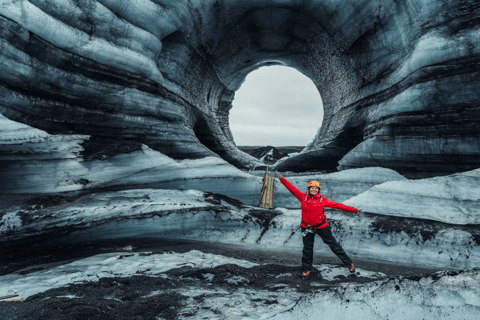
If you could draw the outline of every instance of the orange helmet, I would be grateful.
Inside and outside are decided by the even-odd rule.
[[[319,188],[320,189],[321,189],[321,185],[320,182],[316,181],[310,181],[307,186],[307,188],[313,187],[314,186]]]

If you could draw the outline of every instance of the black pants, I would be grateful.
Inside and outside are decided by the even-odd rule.
[[[302,271],[307,271],[311,270],[312,265],[313,261],[313,245],[314,247],[315,234],[318,234],[322,239],[330,248],[342,261],[345,265],[349,265],[352,261],[346,253],[341,246],[336,240],[332,234],[330,226],[320,229],[315,229],[313,233],[308,232],[303,238],[303,248],[302,267]],[[302,227],[302,233],[306,229]]]

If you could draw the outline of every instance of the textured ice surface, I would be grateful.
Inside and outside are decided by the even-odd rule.
[[[160,41],[149,34],[129,25],[128,31],[140,36],[136,39],[142,42],[155,43],[147,50],[133,50],[128,45],[122,48],[112,44],[104,39],[92,36],[77,29],[69,27],[38,8],[29,2],[24,0],[18,1],[3,0],[0,7],[0,13],[19,24],[26,29],[34,33],[58,47],[75,53],[86,58],[94,59],[104,64],[127,71],[138,73],[157,82],[162,82],[163,78],[152,56],[148,56],[148,51],[154,52],[161,49],[161,45]],[[113,20],[114,14],[110,11],[103,9],[101,5],[95,4],[94,12],[97,17],[101,15],[103,19],[109,20]],[[72,10],[69,6],[67,10]]]
[[[301,250],[302,242],[299,227],[301,210],[279,209],[275,211],[246,206],[232,200],[194,190],[166,190],[144,189],[136,190],[93,194],[72,199],[70,203],[45,208],[33,206],[6,213],[0,218],[0,230],[3,242],[20,241],[34,235],[46,237],[51,231],[68,230],[58,241],[65,243],[110,239],[143,237],[196,240],[210,242],[232,243],[263,248],[285,248]],[[355,258],[395,261],[403,264],[422,265],[459,269],[473,268],[480,263],[479,232],[475,225],[448,224],[414,217],[410,218],[368,214],[364,217],[329,209],[326,214],[335,236],[349,254]],[[314,251],[332,256],[329,248],[319,240]]]
[[[343,266],[335,266],[324,264],[322,265],[314,265],[314,267],[318,269],[321,275],[321,278],[328,281],[332,281],[337,280],[341,277],[345,277],[349,275],[349,271]],[[362,277],[375,278],[382,278],[387,276],[380,272],[373,272],[357,268],[356,271],[360,273]]]
[[[4,215],[0,221],[0,232],[14,234],[13,237],[18,237],[24,232],[31,233],[42,233],[58,227],[92,226],[110,221],[119,221],[123,219],[140,218],[164,218],[171,222],[166,224],[158,223],[152,226],[160,230],[164,228],[173,230],[181,227],[182,222],[185,218],[175,220],[177,214],[190,213],[194,216],[197,214],[211,216],[211,219],[215,220],[215,212],[209,212],[217,208],[206,198],[203,192],[195,190],[132,190],[107,193],[93,194],[83,197],[73,205],[55,210],[51,208],[39,209],[29,213],[27,219],[20,219],[25,216],[23,209]],[[228,204],[224,203],[222,208],[231,220],[242,219],[246,212]],[[195,224],[194,220],[190,220],[183,223]],[[140,220],[132,222],[142,224],[144,223]],[[125,234],[118,234],[118,236],[125,236]]]
[[[89,160],[83,159],[80,154],[83,149],[81,143],[91,137],[83,135],[50,135],[44,131],[7,119],[0,114],[0,163],[5,169],[1,171],[4,182],[0,188],[4,192],[13,192],[47,193],[109,188],[123,189],[142,188],[182,189],[195,189],[207,192],[213,192],[230,196],[250,205],[258,205],[263,175],[257,176],[240,170],[220,158],[210,157],[193,160],[175,160],[144,145],[138,150],[97,159]],[[302,191],[310,180],[320,180],[322,184],[322,193],[336,201],[344,201],[369,189],[375,185],[390,181],[407,180],[394,171],[386,168],[372,167],[327,174],[296,175],[288,179]],[[299,203],[277,179],[274,201],[274,206],[286,208],[299,208]]]
[[[84,150],[80,144],[91,137],[84,135],[50,135],[44,131],[7,119],[0,114],[0,171],[3,181],[0,191],[10,193],[49,193],[108,188],[126,189],[151,187],[169,189],[195,189],[223,194],[236,198],[248,204],[257,204],[262,183],[261,178],[253,176],[240,170],[218,157],[209,157],[193,160],[175,160],[144,145],[139,150],[98,159],[86,160],[79,153]]]
[[[26,1],[0,0],[1,113],[47,131],[70,135],[49,135],[44,131],[13,125],[0,116],[0,168],[2,192],[58,192],[97,189],[140,189],[136,191],[88,196],[61,208],[31,208],[1,213],[0,231],[3,241],[60,230],[74,230],[64,241],[150,235],[180,239],[232,242],[267,248],[302,248],[298,232],[299,210],[278,209],[283,215],[255,211],[210,198],[210,203],[198,191],[164,191],[162,196],[147,188],[196,189],[229,195],[250,204],[257,202],[261,181],[211,156],[214,149],[223,157],[242,166],[252,160],[236,151],[228,125],[228,113],[234,93],[250,70],[271,62],[294,66],[313,80],[322,94],[325,110],[323,129],[305,152],[285,160],[286,170],[322,166],[341,169],[369,166],[388,166],[411,176],[430,176],[478,168],[478,55],[479,51],[478,8],[477,1],[286,1],[132,1],[128,7],[115,0],[87,1]],[[302,190],[310,178],[322,180],[324,193],[330,198],[351,204],[372,213],[361,218],[337,212],[327,212],[335,234],[353,257],[376,258],[413,264],[432,264],[446,268],[465,269],[479,266],[478,171],[433,179],[408,181],[393,172],[375,169],[329,176],[299,177],[292,181]],[[468,319],[478,314],[478,273],[471,271],[455,275],[442,274],[421,280],[397,279],[358,288],[352,285],[326,290],[313,297],[259,293],[259,297],[278,301],[279,308],[254,304],[251,291],[241,289],[221,298],[214,295],[203,301],[210,306],[204,317],[267,318],[282,310],[292,318],[403,318]],[[135,151],[87,161],[81,157],[82,142],[95,136],[134,140],[144,146]],[[295,209],[299,203],[279,186],[276,206]],[[185,289],[185,295],[198,296],[199,289]],[[325,271],[326,278],[339,276],[334,269]],[[328,252],[324,245],[316,244],[316,252]],[[178,161],[174,158],[203,158],[199,160]],[[242,285],[241,277],[230,280]]]
[[[320,181],[322,186],[321,193],[335,201],[341,202],[366,191],[376,185],[389,181],[403,181],[408,180],[393,170],[379,167],[371,167],[369,168],[361,168],[326,174],[297,175],[290,177],[287,174],[286,178],[300,190],[306,190],[307,183],[313,180]],[[276,187],[274,200],[274,204],[279,207],[290,208],[299,208],[301,203],[276,179]]]
[[[321,94],[325,113],[322,128],[305,151],[282,162],[286,170],[334,170],[342,158],[341,168],[380,166],[389,167],[405,175],[422,177],[471,170],[478,167],[478,80],[477,69],[479,48],[478,7],[476,1],[431,0],[398,2],[394,1],[347,0],[343,2],[318,0],[192,1],[134,0],[127,5],[115,0],[79,1],[46,1],[2,0],[0,6],[1,42],[0,58],[2,103],[0,112],[8,117],[54,133],[81,134],[103,139],[103,148],[118,140],[137,141],[177,159],[206,157],[215,153],[244,169],[257,161],[236,149],[229,125],[229,113],[235,93],[249,72],[265,65],[280,64],[295,68],[313,80]],[[74,167],[67,172],[74,175]]]
[[[391,279],[384,281],[375,282],[361,286],[352,284],[324,290],[312,296],[304,296],[295,307],[281,315],[277,315],[274,319],[318,319],[324,317],[331,319],[439,319],[477,319],[480,311],[480,272],[476,270],[451,275],[446,272],[440,272],[430,277],[423,278],[419,280],[403,279]]]
[[[345,204],[361,208],[366,211],[386,215],[434,220],[454,224],[480,224],[480,169],[443,177],[415,180],[393,181],[378,185],[363,193],[348,200]]]
[[[74,283],[78,283],[86,281],[96,281],[103,277],[122,277],[136,275],[163,276],[165,272],[174,268],[186,267],[199,268],[209,268],[228,263],[236,264],[246,268],[254,266],[257,264],[238,259],[205,253],[195,250],[185,253],[168,253],[162,254],[140,253],[114,253],[98,255],[53,268],[46,271],[32,273],[25,276],[14,273],[0,277],[0,291],[18,295],[22,298],[26,298],[37,293]]]
[[[338,280],[345,279],[346,269],[328,265],[319,265],[323,283],[317,283],[314,278],[309,284],[313,291],[302,293],[292,280],[292,274],[283,274],[282,277],[290,278],[290,285],[280,282],[265,289],[248,287],[248,281],[240,274],[229,278],[226,282],[232,286],[211,285],[215,278],[206,276],[207,283],[200,279],[177,277],[166,272],[186,267],[193,271],[225,265],[235,265],[248,269],[258,265],[248,261],[196,251],[184,253],[173,253],[153,254],[148,252],[140,253],[115,253],[103,254],[80,260],[46,270],[20,275],[15,273],[0,277],[0,294],[18,294],[20,298],[27,298],[47,290],[87,282],[97,282],[100,278],[146,276],[176,279],[178,286],[168,290],[179,293],[186,301],[186,305],[178,312],[180,320],[194,316],[198,319],[317,319],[322,316],[331,319],[415,319],[419,316],[425,319],[476,319],[480,308],[480,272],[476,270],[461,272],[439,272],[423,278],[387,277],[380,273],[369,272],[359,269],[362,279],[367,281],[355,282]],[[144,296],[149,297],[165,293],[163,289],[157,289]],[[71,299],[84,299],[73,294],[64,294],[60,297]]]

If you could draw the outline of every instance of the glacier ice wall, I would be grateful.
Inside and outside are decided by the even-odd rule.
[[[0,174],[2,178],[1,191],[8,193],[34,193],[46,194],[68,192],[89,192],[97,190],[116,190],[142,188],[156,188],[193,189],[224,194],[238,199],[248,204],[257,204],[262,184],[261,179],[240,170],[220,158],[212,156],[196,159],[175,160],[142,144],[126,141],[108,145],[105,149],[85,157],[80,154],[84,151],[82,144],[89,141],[90,135],[51,135],[43,131],[10,120],[0,115]]]
[[[236,148],[228,123],[228,116],[234,94],[250,71],[265,65],[280,64],[293,67],[312,79],[321,94],[325,111],[323,123],[313,142],[302,153],[279,164],[278,170],[330,170],[377,166],[390,168],[407,177],[426,177],[476,169],[480,163],[478,143],[479,132],[478,54],[480,5],[474,0],[454,1],[353,1],[267,1],[195,1],[137,0],[126,6],[111,0],[65,2],[56,0],[3,0],[0,9],[0,113],[6,117],[52,134],[72,137],[89,136],[81,145],[80,156],[87,158],[115,147],[120,150],[135,148],[143,144],[174,159],[193,159],[218,156],[239,167],[248,167],[256,161]],[[69,164],[69,160],[58,160],[58,176]],[[27,159],[31,151],[22,150],[22,155]]]
[[[394,181],[379,184],[365,192],[349,199],[344,203],[361,208],[365,211],[390,216],[414,218],[464,225],[480,225],[480,169],[446,176],[426,179]]]
[[[301,214],[300,209],[284,209],[270,210],[245,205],[237,200],[221,195],[193,190],[175,190],[140,189],[124,191],[92,193],[87,195],[32,199],[20,207],[0,213],[0,244],[4,253],[21,247],[25,250],[34,250],[60,244],[86,242],[106,239],[147,238],[188,240],[242,245],[268,249],[301,250],[302,242],[299,227]],[[460,212],[448,212],[433,222],[428,214],[441,211],[445,204],[431,205],[425,215],[409,216],[408,206],[397,205],[416,201],[409,198],[406,187],[401,193],[398,188],[394,191],[403,201],[394,202],[386,191],[382,196],[393,202],[391,208],[404,214],[390,215],[372,212],[363,216],[331,210],[326,213],[336,237],[352,258],[390,261],[406,265],[432,266],[451,269],[470,269],[480,264],[480,232],[478,228],[478,211],[474,217],[468,214],[461,216]],[[346,202],[361,207],[367,197],[375,200],[375,194],[369,196],[376,187]],[[316,252],[325,255],[333,255],[327,246],[319,242],[315,247]],[[424,195],[425,203],[435,203],[435,192],[430,197]],[[476,199],[467,204],[473,210],[480,202]],[[442,187],[448,186],[450,182],[446,181]],[[426,182],[420,180],[419,187]]]
[[[120,190],[142,188],[177,189],[193,189],[221,194],[237,199],[249,205],[258,205],[263,173],[261,177],[242,171],[220,158],[211,156],[205,158],[176,160],[137,142],[121,142],[107,146],[104,150],[82,157],[85,148],[81,145],[89,141],[90,135],[51,135],[43,131],[8,119],[0,115],[0,172],[2,179],[1,191],[9,193],[18,193],[47,194],[69,192],[81,193],[105,190]],[[372,167],[327,174],[297,175],[290,180],[302,190],[309,181],[321,179],[323,186],[322,193],[339,201],[343,201],[359,194],[378,184],[390,181],[407,180],[402,176],[390,169]],[[277,181],[275,196],[275,206],[287,208],[298,208],[297,200]]]

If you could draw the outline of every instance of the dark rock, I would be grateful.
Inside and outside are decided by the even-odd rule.
[[[82,154],[84,158],[90,160],[94,159],[99,160],[105,160],[106,158],[114,156],[118,154],[132,152],[141,150],[142,146],[141,143],[135,141],[121,140],[113,140],[103,139],[98,137],[94,137],[90,139],[83,142],[82,145],[85,148]]]
[[[280,152],[277,148],[271,146],[268,146],[264,147],[260,147],[253,150],[249,153],[249,154],[265,163],[266,164],[273,164],[277,162],[279,159],[289,156],[286,154],[284,154]]]
[[[480,234],[479,226],[474,224],[468,225],[453,225],[436,221],[417,219],[406,219],[401,217],[374,215],[376,216],[370,227],[370,232],[373,236],[374,233],[385,233],[396,234],[405,233],[414,239],[418,239],[423,243],[436,237],[438,233],[448,229],[461,230],[470,233],[475,244],[478,245],[478,241]]]
[[[27,200],[23,203],[24,209],[39,208],[47,208],[59,205],[65,203],[70,203],[78,198],[76,197],[69,197],[58,195],[46,195],[48,196],[43,196],[31,198]]]
[[[262,232],[260,236],[257,240],[258,244],[261,240],[263,236],[268,230],[271,226],[276,227],[276,223],[271,221],[277,216],[280,215],[284,214],[281,212],[276,210],[266,209],[253,209],[249,211],[249,215],[256,219],[252,219],[255,222],[261,225],[263,228]],[[247,216],[245,216],[244,221],[250,218],[251,220],[251,218]]]
[[[155,319],[160,316],[164,319],[177,319],[179,309],[186,304],[183,295],[171,290],[177,286],[173,280],[143,276],[139,275],[127,278],[103,278],[96,282],[87,282],[64,288],[53,289],[29,298],[26,303],[28,307],[20,308],[16,314],[16,318],[27,319]],[[164,292],[147,297],[151,292],[164,288]],[[77,295],[78,299],[64,297],[69,294]]]
[[[204,193],[205,202],[207,202],[216,205],[222,205],[222,201],[223,201],[229,204],[238,208],[239,209],[246,208],[245,204],[238,200],[227,196],[211,192],[208,192]]]

